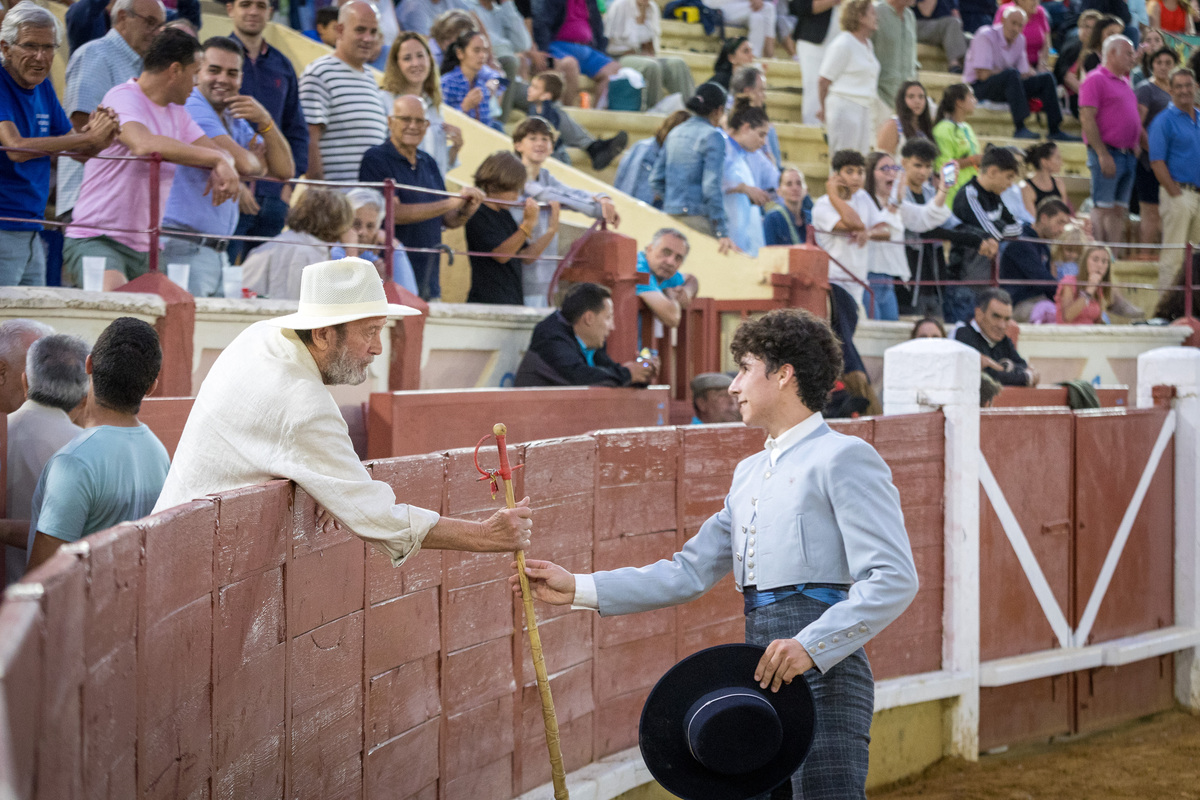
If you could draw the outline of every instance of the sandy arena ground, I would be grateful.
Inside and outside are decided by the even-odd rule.
[[[1176,711],[1159,715],[1112,730],[1068,741],[1015,747],[1003,754],[984,756],[976,764],[951,759],[935,765],[918,777],[868,794],[871,800],[898,800],[902,798],[928,798],[932,800],[1073,800],[1077,798],[1135,798],[1139,800],[1180,799],[1200,800],[1200,717]]]

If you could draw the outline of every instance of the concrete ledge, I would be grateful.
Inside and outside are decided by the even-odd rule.
[[[610,756],[567,775],[566,782],[572,800],[612,800],[629,791],[654,781],[636,746]],[[547,783],[521,795],[514,800],[554,800],[553,784]]]
[[[947,699],[959,696],[971,689],[974,682],[968,673],[959,671],[942,670],[901,677],[875,682],[875,712],[937,700]]]
[[[33,309],[41,311],[56,309],[66,310],[116,312],[153,319],[164,316],[166,312],[166,301],[157,294],[126,292],[95,292],[63,287],[9,287],[0,289],[0,316],[6,317],[25,316],[23,312]],[[47,316],[43,312],[35,316]]]
[[[1004,686],[1080,670],[1121,666],[1200,645],[1200,629],[1173,626],[1083,647],[1052,650],[983,662],[980,667],[980,685],[986,687]]]

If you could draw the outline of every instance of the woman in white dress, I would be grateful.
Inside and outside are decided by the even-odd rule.
[[[819,110],[818,119],[825,124],[829,154],[845,148],[867,153],[873,144],[872,108],[876,98],[880,64],[874,54],[871,38],[878,26],[878,17],[871,0],[849,0],[843,4],[841,16],[842,32],[826,47],[821,66],[818,87]]]

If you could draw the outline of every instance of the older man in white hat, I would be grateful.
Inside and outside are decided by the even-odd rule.
[[[527,547],[532,520],[527,497],[514,509],[502,509],[482,523],[440,517],[436,512],[397,502],[393,490],[383,482],[372,480],[355,453],[339,408],[326,386],[363,383],[371,360],[382,352],[381,335],[388,317],[419,314],[416,309],[387,303],[382,282],[372,264],[358,258],[312,264],[303,270],[298,313],[251,325],[222,352],[203,383],[185,427],[155,512],[207,495],[283,477],[295,481],[338,522],[391,557],[397,567],[421,547],[486,552],[511,551]]]

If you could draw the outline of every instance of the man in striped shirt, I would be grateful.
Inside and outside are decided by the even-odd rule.
[[[371,4],[362,0],[353,0],[341,7],[337,24],[338,38],[334,53],[316,59],[304,71],[299,80],[300,100],[309,131],[308,178],[341,181],[356,181],[362,157],[366,150],[385,141],[388,135],[387,112],[384,99],[373,77],[365,71],[364,65],[370,61],[379,33],[379,19]]]

